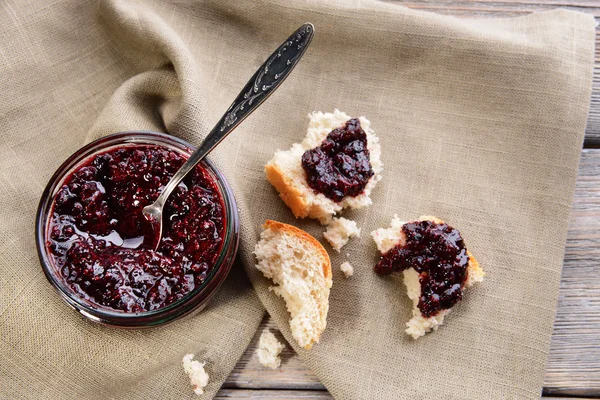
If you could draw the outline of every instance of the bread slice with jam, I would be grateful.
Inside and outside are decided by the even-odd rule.
[[[353,119],[347,114],[336,109],[333,113],[314,112],[309,115],[309,123],[306,136],[302,142],[293,144],[289,150],[275,152],[273,158],[266,164],[265,169],[267,179],[279,192],[280,197],[291,210],[296,218],[312,218],[317,219],[323,224],[328,224],[333,216],[345,208],[358,209],[372,204],[370,193],[381,178],[381,173],[383,169],[379,139],[371,127],[370,121],[364,117]],[[364,188],[354,195],[348,195],[334,200],[326,195],[313,189],[309,184],[306,171],[303,167],[303,155],[308,151],[318,148],[335,129],[340,129],[352,119],[366,135],[366,147],[368,151],[360,156],[368,155],[370,166],[372,171]],[[342,165],[338,171],[346,169],[342,173],[351,175],[357,171],[352,171],[353,162],[346,163],[337,158],[332,167],[337,168]]]
[[[402,271],[408,297],[413,303],[413,316],[408,322],[405,332],[415,340],[442,325],[445,317],[456,303],[462,299],[463,290],[472,286],[477,282],[482,282],[485,274],[476,259],[466,247],[459,231],[446,224],[441,220],[432,216],[421,216],[417,221],[403,222],[395,215],[389,228],[380,228],[372,232],[372,236],[383,257],[374,269],[378,274],[386,275],[395,271]]]

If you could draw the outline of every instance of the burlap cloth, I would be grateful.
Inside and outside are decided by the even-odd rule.
[[[136,4],[126,1],[98,2],[64,1],[4,2],[0,5],[0,207],[0,398],[115,398],[174,399],[194,397],[181,367],[181,356],[190,351],[203,359],[212,378],[207,393],[214,395],[251,339],[267,308],[292,346],[284,304],[267,290],[268,283],[253,268],[252,250],[266,218],[295,223],[321,239],[322,228],[315,222],[296,222],[264,178],[263,166],[275,149],[284,149],[304,136],[309,111],[341,109],[354,116],[367,115],[381,138],[385,177],[373,193],[374,207],[347,214],[363,228],[363,237],[332,256],[334,276],[327,330],[311,352],[299,350],[300,357],[339,399],[520,399],[540,397],[555,311],[568,218],[590,97],[594,43],[594,20],[588,16],[563,10],[504,20],[459,20],[372,1],[336,2],[283,1],[161,1]],[[39,197],[53,171],[80,146],[104,134],[133,129],[165,131],[198,144],[257,67],[287,35],[306,20],[315,23],[317,37],[289,81],[211,155],[233,185],[241,212],[242,236],[240,258],[257,292],[257,297],[239,263],[218,296],[202,314],[164,327],[134,332],[105,328],[85,321],[66,306],[46,280],[38,263],[34,239],[34,217]],[[469,246],[487,272],[486,282],[472,289],[439,331],[415,342],[402,332],[411,308],[398,278],[382,278],[371,272],[378,255],[368,232],[389,222],[394,213],[405,219],[431,213],[460,228]],[[355,276],[345,281],[337,266],[347,258],[355,266]]]

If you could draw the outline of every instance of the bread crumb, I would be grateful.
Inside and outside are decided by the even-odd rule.
[[[404,332],[416,340],[432,330],[436,331],[440,325],[442,325],[445,317],[450,311],[450,309],[440,310],[440,312],[434,316],[427,318],[423,316],[418,306],[419,299],[421,295],[421,287],[419,279],[419,274],[413,267],[403,271],[404,284],[407,290],[407,295],[413,303],[413,308],[412,312],[413,316],[406,324],[407,328]]]
[[[347,261],[343,263],[340,266],[341,271],[343,272],[346,278],[348,278],[352,276],[354,271],[352,265],[348,262]]]
[[[259,340],[259,345],[256,351],[259,361],[264,366],[272,369],[276,369],[280,366],[281,362],[279,355],[285,346],[277,340],[274,334],[267,329],[265,329],[262,333]]]
[[[195,394],[199,396],[203,394],[203,388],[207,386],[209,378],[209,376],[204,369],[206,363],[194,360],[194,354],[187,354],[182,358],[183,366],[184,370],[188,375]]]
[[[350,237],[360,237],[361,229],[357,227],[356,222],[342,217],[340,218],[334,218],[328,226],[326,231],[323,235],[333,248],[335,250],[339,253],[342,247],[349,242]]]
[[[405,222],[400,220],[397,215],[394,215],[389,228],[380,228],[372,232],[371,234],[374,240],[379,251],[383,254],[393,248],[397,245],[405,241],[404,236],[401,229]]]

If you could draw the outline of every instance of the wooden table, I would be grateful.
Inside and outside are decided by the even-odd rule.
[[[544,398],[553,399],[573,397],[582,398],[600,398],[600,61],[599,54],[600,46],[597,34],[596,49],[596,62],[590,111],[571,216],[557,313],[543,391]],[[266,316],[252,342],[219,392],[216,398],[309,399],[330,399],[331,397],[315,375],[311,373],[288,345],[282,354],[283,363],[280,370],[274,371],[261,367],[254,354],[260,332],[266,327],[277,333],[281,342],[286,343],[272,321]],[[448,0],[394,1],[388,0],[411,8],[466,17],[517,16],[536,11],[549,10],[560,7],[590,13],[600,19],[600,0]]]

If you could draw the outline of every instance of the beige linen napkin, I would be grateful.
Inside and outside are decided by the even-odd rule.
[[[0,5],[0,206],[0,398],[193,398],[192,391],[180,365],[182,355],[191,351],[206,361],[211,380],[206,396],[214,395],[246,346],[264,313],[261,301],[294,347],[336,398],[435,399],[539,398],[556,304],[567,223],[591,91],[595,25],[592,17],[563,10],[504,20],[459,20],[372,1],[325,2],[307,1],[161,1],[136,3],[122,0],[96,2],[66,1],[17,3],[9,0]],[[232,183],[241,212],[242,231],[241,260],[256,290],[256,297],[239,263],[218,296],[202,314],[164,327],[136,333],[106,328],[84,321],[68,308],[45,280],[38,263],[33,234],[36,206],[47,180],[64,159],[85,143],[106,134],[131,129],[163,130],[198,144],[264,58],[296,27],[308,20],[316,25],[316,37],[304,59],[282,88],[210,155]],[[297,348],[288,331],[288,314],[282,302],[266,289],[270,284],[253,269],[252,250],[266,218],[296,222],[264,178],[263,166],[276,149],[284,149],[304,136],[308,111],[330,111],[337,107],[354,116],[366,115],[382,139],[384,178],[373,193],[374,207],[346,214],[361,226],[364,236],[333,256],[334,276],[327,330],[310,353]],[[431,213],[460,228],[469,246],[488,274],[485,282],[471,289],[440,330],[415,342],[402,332],[411,312],[400,279],[377,277],[371,270],[378,257],[368,232],[387,223],[396,212],[404,220]],[[346,281],[337,268],[346,258],[355,266],[355,276]],[[323,228],[310,220],[295,223],[321,239]]]

